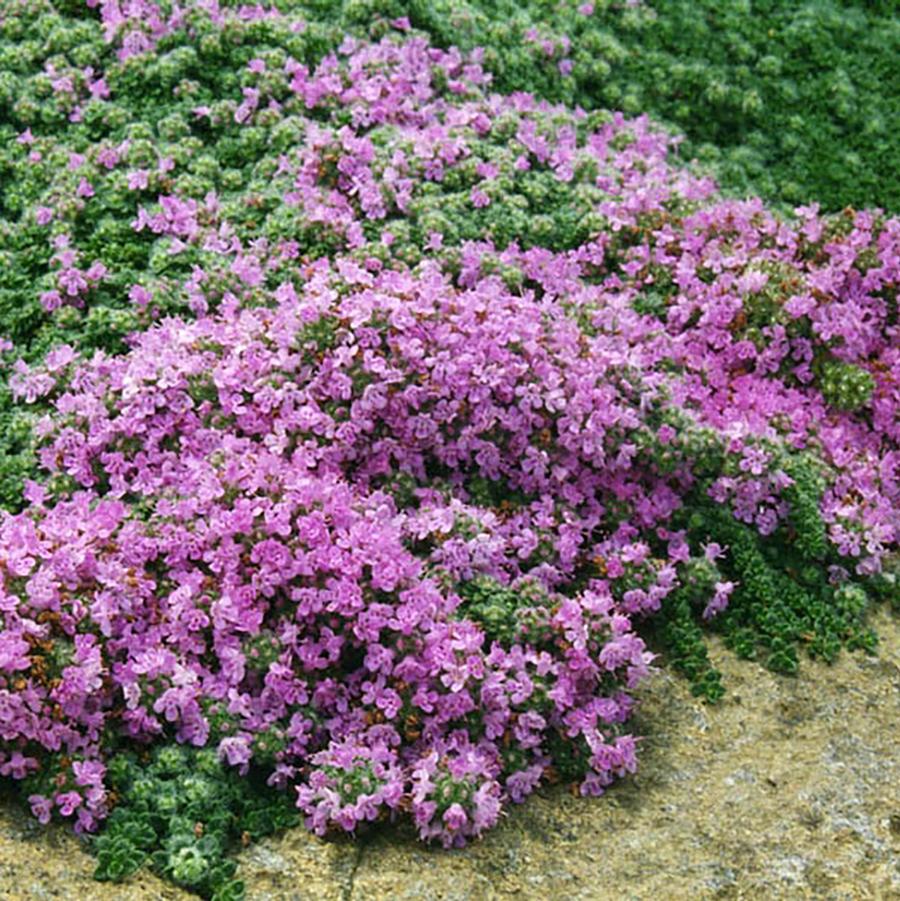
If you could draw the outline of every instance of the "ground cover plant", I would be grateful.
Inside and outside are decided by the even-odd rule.
[[[701,158],[713,167],[722,186],[741,197],[754,194],[785,207],[816,201],[826,210],[837,211],[848,205],[898,209],[900,153],[892,136],[900,124],[900,79],[895,61],[900,50],[900,28],[894,4],[848,0],[785,3],[768,0],[645,0],[517,3],[510,0],[418,2],[362,4],[361,21],[373,10],[409,8],[411,20],[442,46],[485,47],[485,63],[496,75],[496,85],[505,91],[526,90],[587,109],[606,108],[649,114],[687,136],[678,153],[685,159]]]
[[[461,846],[543,783],[564,780],[593,796],[637,765],[628,719],[657,647],[711,700],[723,689],[706,656],[701,624],[717,628],[737,652],[794,673],[800,648],[829,660],[843,647],[873,649],[864,613],[878,599],[897,600],[900,401],[897,305],[900,223],[877,210],[826,215],[808,205],[788,219],[755,200],[724,199],[710,180],[679,166],[674,139],[649,119],[555,105],[533,94],[497,92],[486,53],[438,47],[412,28],[418,12],[387,18],[347,4],[340,18],[307,7],[26,4],[2,22],[6,104],[1,314],[6,362],[4,512],[0,521],[0,773],[17,781],[36,816],[95,833],[99,878],[120,879],[145,863],[206,897],[240,897],[228,851],[298,817],[319,834],[405,820],[425,839]]]

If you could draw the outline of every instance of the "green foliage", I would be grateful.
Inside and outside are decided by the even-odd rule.
[[[716,474],[729,472],[731,462],[714,453],[714,442],[709,442],[707,478],[699,482],[674,520],[685,532],[694,556],[682,565],[680,585],[664,599],[661,611],[648,624],[667,661],[689,679],[694,693],[715,702],[724,692],[720,674],[710,662],[700,617],[713,594],[717,580],[735,584],[725,609],[709,619],[709,625],[738,656],[758,660],[778,673],[795,674],[799,667],[799,650],[804,647],[810,656],[832,662],[842,648],[874,651],[877,640],[873,631],[865,626],[867,612],[876,599],[885,598],[898,604],[897,573],[889,568],[878,576],[865,578],[865,586],[847,569],[848,563],[829,540],[820,505],[826,482],[817,459],[809,452],[780,453],[773,465],[791,480],[781,493],[790,510],[772,534],[762,534],[756,525],[738,520],[727,504],[714,503],[707,492]],[[677,441],[659,449],[641,437],[639,445],[645,453],[662,453],[661,462],[680,456],[682,445],[696,458],[698,439],[683,422]],[[702,548],[717,544],[724,552],[713,562],[700,555]],[[844,572],[839,582],[829,579],[832,567]],[[667,412],[662,418],[675,424]]]
[[[490,239],[501,249],[515,241],[524,248],[537,245],[554,251],[579,246],[601,227],[602,220],[594,210],[604,193],[586,183],[573,185],[560,181],[550,170],[519,173],[514,171],[514,158],[504,147],[506,139],[500,129],[492,140],[476,143],[478,155],[495,160],[501,173],[486,192],[492,203],[481,209],[473,208],[469,191],[480,179],[473,166],[469,174],[455,170],[443,182],[428,185],[421,199],[411,206],[410,217],[424,239],[430,231],[442,232],[448,244],[458,245],[465,241]]]
[[[818,384],[826,401],[831,405],[841,410],[856,411],[865,406],[870,402],[875,386],[874,377],[867,371],[856,365],[837,360],[830,360],[822,364]]]
[[[900,20],[888,5],[846,0],[812,0],[799,4],[737,0],[650,0],[630,9],[606,0],[595,0],[590,16],[578,11],[582,3],[502,0],[374,0],[331,5],[333,20],[360,28],[378,18],[406,14],[440,46],[485,47],[485,65],[496,74],[495,85],[502,91],[524,90],[591,109],[620,109],[631,115],[647,113],[686,135],[682,156],[710,164],[725,188],[741,195],[756,194],[786,206],[815,201],[830,211],[849,205],[897,209],[900,204],[900,147],[894,137],[900,124]],[[559,65],[565,60],[572,64],[571,74],[562,75]],[[323,4],[291,3],[292,7],[321,9]]]
[[[725,692],[720,673],[712,664],[709,658],[706,638],[697,617],[697,602],[708,598],[708,593],[701,599],[693,586],[677,588],[664,602],[660,613],[654,618],[653,629],[664,650],[666,661],[690,681],[692,693],[711,702],[719,700]]]
[[[102,832],[93,842],[98,863],[94,876],[100,880],[121,881],[145,864],[172,881],[205,897],[223,901],[236,901],[244,896],[243,884],[235,876],[236,863],[228,856],[234,847],[300,822],[289,795],[267,786],[260,775],[252,772],[245,776],[219,762],[215,750],[199,750],[172,744],[158,747],[144,759],[130,752],[116,755],[109,764],[109,782],[117,803]]]
[[[546,743],[548,755],[553,759],[553,770],[557,779],[564,784],[573,784],[581,780],[589,769],[591,752],[585,740],[581,738],[577,741],[573,741],[558,731],[550,733]]]
[[[829,552],[829,544],[826,527],[820,512],[820,505],[825,482],[812,455],[798,455],[787,460],[782,468],[794,483],[784,489],[783,497],[790,504],[788,544],[792,543],[802,558],[806,561],[824,563]]]
[[[29,410],[14,406],[5,385],[0,384],[0,509],[16,509],[21,503],[23,480],[33,474],[35,466],[35,452],[32,428],[32,417]]]
[[[900,612],[900,558],[893,558],[882,571],[871,579],[869,585],[874,599],[883,600],[891,604],[894,610]]]
[[[521,638],[524,631],[533,632],[539,625],[542,611],[547,607],[549,600],[545,590],[537,582],[525,581],[512,586],[504,586],[489,576],[477,576],[456,588],[463,601],[457,611],[458,616],[475,622],[480,625],[489,641],[495,640],[507,647]],[[530,633],[529,638],[534,641],[538,636]]]
[[[798,668],[798,647],[805,647],[810,655],[832,662],[842,647],[874,651],[876,636],[863,622],[870,602],[866,589],[853,580],[836,586],[829,583],[826,563],[833,561],[823,559],[827,547],[817,505],[813,506],[807,491],[815,477],[806,476],[806,483],[795,483],[792,514],[787,528],[763,537],[754,528],[737,521],[729,511],[711,504],[695,506],[691,517],[697,530],[728,546],[728,556],[720,565],[737,584],[726,609],[714,622],[728,646],[743,657],[759,659],[775,671],[794,675]]]

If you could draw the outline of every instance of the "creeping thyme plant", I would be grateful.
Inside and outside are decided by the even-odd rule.
[[[657,647],[711,701],[725,689],[707,654],[704,627],[717,629],[735,652],[793,674],[801,650],[830,661],[844,648],[874,649],[865,613],[879,599],[897,601],[900,488],[900,222],[877,209],[825,215],[812,203],[783,216],[757,199],[728,199],[709,178],[677,164],[677,141],[649,119],[564,105],[529,47],[519,57],[449,44],[438,4],[287,3],[13,0],[0,15],[0,330],[3,359],[0,553],[0,774],[16,781],[36,817],[65,819],[95,838],[99,879],[121,879],[145,865],[209,898],[241,897],[231,850],[297,818],[320,834],[406,819],[423,839],[461,847],[545,782],[564,780],[593,796],[636,767],[636,741],[627,724]],[[626,23],[648,12],[631,5],[603,12]]]

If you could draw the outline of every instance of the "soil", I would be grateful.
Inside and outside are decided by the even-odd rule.
[[[771,899],[900,899],[900,620],[883,611],[873,618],[881,639],[878,657],[844,653],[833,666],[804,660],[799,677],[778,676],[751,662],[740,661],[713,640],[712,657],[724,674],[728,695],[714,707],[693,698],[684,680],[663,669],[646,685],[634,730],[643,736],[640,773],[616,786],[600,799],[580,799],[560,787],[544,790],[510,812],[492,833],[462,852],[425,848],[407,831],[384,828],[358,840],[320,840],[299,829],[265,840],[241,853],[239,873],[246,882],[248,901],[368,901],[374,899],[441,901],[492,901],[496,899]],[[144,871],[119,886],[92,881],[93,860],[76,837],[58,827],[42,828],[10,800],[0,801],[0,896],[4,899],[64,899],[68,901],[142,901],[193,898]]]

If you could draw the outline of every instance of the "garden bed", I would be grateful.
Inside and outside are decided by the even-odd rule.
[[[442,3],[17,0],[0,14],[0,775],[48,833],[10,812],[15,891],[102,896],[108,887],[79,884],[92,866],[56,828],[93,835],[94,879],[124,885],[109,896],[177,897],[155,877],[211,898],[895,892],[898,815],[879,787],[895,780],[897,621],[900,606],[900,223],[884,138],[898,114],[876,76],[898,33],[869,12],[836,3],[751,23],[742,4],[561,3],[546,23],[474,0],[449,12]],[[872,66],[809,86],[809,103],[791,87],[820,49],[850,66],[861,51]]]

